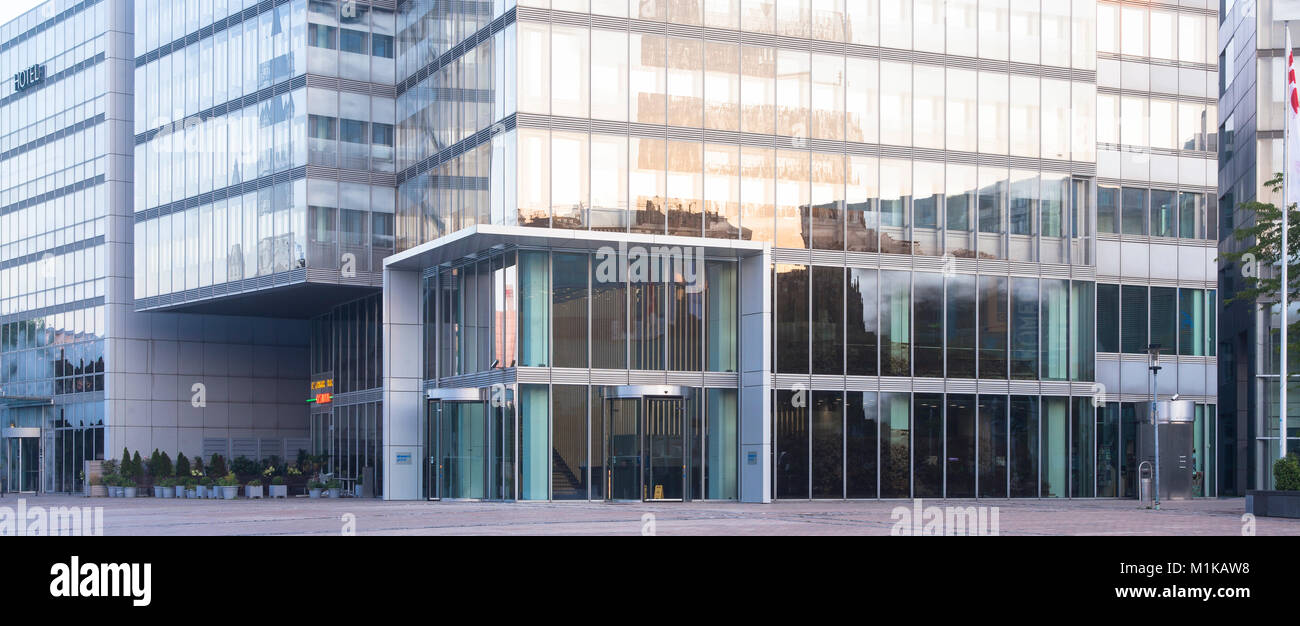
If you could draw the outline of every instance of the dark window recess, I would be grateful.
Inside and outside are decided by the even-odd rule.
[[[309,23],[308,28],[308,42],[310,46],[328,49],[336,49],[335,38],[336,28],[331,26]]]
[[[371,34],[372,44],[372,52],[373,56],[385,58],[394,58],[394,39],[392,36],[376,34]]]
[[[367,142],[366,132],[367,122],[345,119],[340,119],[341,140],[345,142],[363,144]]]
[[[1119,312],[1119,286],[1111,284],[1097,284],[1097,351],[1102,352],[1115,353],[1119,352],[1119,329],[1120,325]]]
[[[367,41],[368,33],[361,31],[344,28],[340,30],[340,43],[339,47],[341,51],[360,54],[365,54],[368,52],[367,47]]]
[[[394,145],[394,125],[378,123],[372,123],[372,143],[378,145],[388,146],[390,147]]]
[[[1148,341],[1148,288],[1144,286],[1130,286],[1126,285],[1121,287],[1121,349],[1123,353],[1146,354]]]

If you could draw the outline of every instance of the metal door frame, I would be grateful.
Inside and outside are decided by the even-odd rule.
[[[43,454],[44,440],[40,427],[24,428],[15,427],[3,429],[0,433],[0,438],[6,447],[6,465],[5,469],[6,481],[4,491],[14,493],[33,494],[40,493],[43,476]],[[27,439],[35,440],[36,466],[35,482],[31,489],[21,490],[14,488],[23,481],[23,442]]]
[[[439,501],[444,499],[441,490],[441,422],[443,414],[443,405],[447,403],[470,404],[482,404],[484,408],[485,465],[484,483],[489,495],[486,499],[472,498],[446,498],[452,501],[474,501],[491,500],[492,487],[490,483],[492,451],[493,442],[490,431],[492,415],[487,396],[489,389],[471,388],[434,388],[427,391],[426,396],[425,443],[428,448],[424,453],[428,467],[425,478],[429,485],[427,501]]]
[[[687,500],[688,489],[687,468],[690,463],[690,445],[685,445],[687,437],[686,402],[690,389],[686,387],[673,385],[625,385],[605,388],[602,393],[602,426],[603,434],[601,463],[605,470],[605,502],[682,502]],[[679,410],[683,440],[682,498],[654,499],[646,491],[647,484],[646,475],[649,470],[648,441],[646,425],[648,400],[674,400]],[[636,400],[639,411],[637,421],[638,454],[639,458],[638,485],[641,498],[632,500],[614,499],[609,464],[609,439],[611,434],[609,404],[612,400]]]

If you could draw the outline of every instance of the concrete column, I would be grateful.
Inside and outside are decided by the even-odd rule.
[[[739,408],[741,448],[740,498],[744,502],[766,503],[771,501],[771,424],[772,406],[771,388],[772,322],[771,298],[772,290],[771,265],[771,248],[764,248],[763,252],[743,258],[739,263],[740,343],[740,381]]]
[[[423,375],[422,294],[421,274],[418,270],[395,271],[385,267],[383,275],[383,430],[384,498],[390,500],[413,500],[420,499],[424,480],[422,423],[425,404],[421,391]]]

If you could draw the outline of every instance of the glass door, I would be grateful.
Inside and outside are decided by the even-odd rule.
[[[686,499],[685,478],[689,461],[688,457],[684,399],[680,396],[647,396],[630,394],[626,396],[605,397],[603,404],[604,460],[599,474],[605,482],[605,499],[612,501],[681,501]]]
[[[643,400],[645,407],[645,428],[644,433],[646,478],[643,499],[650,501],[683,501],[686,471],[685,434],[685,417],[684,404],[682,398],[647,398]]]
[[[5,439],[6,465],[5,469],[6,491],[20,493],[36,493],[39,480],[39,449],[40,439],[36,437],[15,437]]]
[[[439,454],[439,494],[441,498],[462,499],[484,499],[488,498],[487,483],[487,425],[485,404],[481,402],[441,402],[438,450]]]
[[[426,431],[426,468],[429,499],[485,499],[489,498],[488,483],[489,458],[488,449],[488,413],[486,403],[479,401],[435,401],[430,401]]]
[[[603,478],[606,482],[606,499],[611,500],[642,500],[641,449],[641,400],[637,398],[607,398],[604,403],[605,461]]]
[[[439,462],[438,441],[439,416],[442,408],[442,403],[436,400],[428,401],[425,427],[424,454],[425,478],[424,485],[425,497],[430,500],[439,500],[438,487],[438,466]]]

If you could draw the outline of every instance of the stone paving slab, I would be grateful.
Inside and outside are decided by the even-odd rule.
[[[785,501],[764,505],[727,502],[655,503],[555,502],[548,503],[396,502],[354,499],[318,500],[295,498],[285,500],[227,501],[138,498],[133,500],[54,496],[26,496],[27,507],[90,506],[104,507],[104,535],[341,535],[349,522],[357,535],[640,535],[653,515],[653,532],[658,535],[890,535],[902,510],[913,510],[913,501]],[[1160,512],[1141,508],[1132,500],[923,500],[921,507],[997,507],[1000,535],[1243,535],[1244,499],[1165,501]],[[1253,531],[1259,535],[1300,535],[1300,520],[1256,518]],[[17,496],[0,497],[0,507],[17,508]]]

